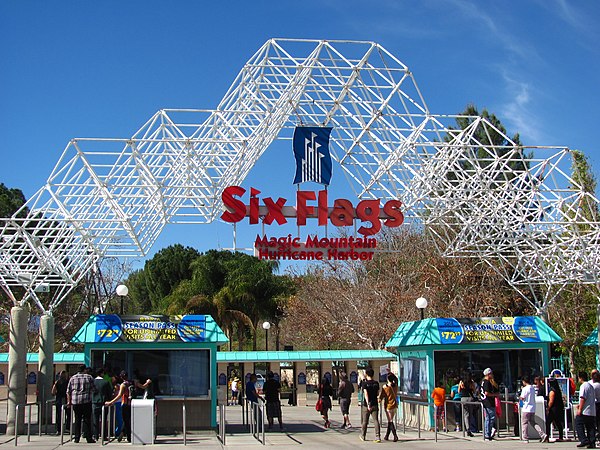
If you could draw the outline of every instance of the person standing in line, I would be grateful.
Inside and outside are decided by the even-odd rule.
[[[539,434],[540,438],[540,442],[548,442],[548,436],[542,429],[540,425],[535,422],[535,417],[536,405],[535,400],[536,394],[535,389],[531,384],[530,376],[526,375],[522,377],[522,384],[523,386],[519,400],[523,401],[521,417],[522,436],[522,440],[529,443],[528,430],[528,425],[531,424]]]
[[[67,403],[71,405],[75,420],[74,429],[74,442],[79,444],[83,423],[83,433],[88,443],[96,443],[92,436],[91,424],[92,420],[92,397],[96,390],[93,378],[86,371],[86,365],[80,365],[78,373],[71,377],[67,386]]]
[[[597,369],[593,369],[591,373],[591,379],[590,383],[591,383],[594,389],[595,395],[595,403],[596,415],[595,420],[596,420],[595,424],[596,428],[596,439],[598,440],[600,437],[600,373]]]
[[[338,389],[338,396],[340,408],[344,420],[343,424],[340,428],[351,428],[351,425],[349,417],[349,410],[351,403],[352,394],[354,393],[354,386],[349,380],[346,372],[341,372],[340,375],[341,380]]]
[[[493,440],[496,433],[496,411],[495,398],[499,396],[499,390],[497,382],[494,379],[492,368],[486,368],[483,373],[484,377],[481,387],[482,394],[482,405],[484,409],[485,418],[484,429],[484,439],[489,441]]]
[[[458,403],[452,403],[453,407],[454,414],[455,420],[455,427],[454,432],[462,431],[461,405]],[[455,402],[460,402],[461,398],[459,390],[459,386],[462,381],[464,381],[460,378],[456,378],[456,383],[451,387],[451,391],[450,395],[452,400]]]
[[[127,373],[123,370],[120,374],[121,381],[116,395],[113,399],[105,403],[106,406],[110,406],[120,401],[121,405],[121,411],[123,423],[123,432],[127,438],[127,442],[131,442],[131,410],[132,384],[129,382]],[[122,439],[122,434],[118,434],[118,439],[119,443]]]
[[[443,385],[442,380],[439,380],[434,389],[432,393],[431,397],[434,401],[435,409],[435,423],[436,429],[439,429],[437,425],[441,419],[443,431],[447,432],[445,412],[446,391]]]
[[[259,398],[261,398],[258,393],[256,389],[255,384],[257,380],[257,376],[253,373],[250,377],[248,382],[246,384],[246,398],[249,402],[253,403],[257,403]]]
[[[321,415],[324,420],[324,428],[330,428],[330,422],[328,418],[329,410],[333,409],[332,408],[332,402],[331,397],[333,394],[333,389],[331,385],[330,381],[328,377],[324,376],[320,384],[319,389],[319,397],[321,401],[321,407],[319,411]]]
[[[372,418],[375,426],[376,443],[381,442],[380,426],[378,418],[378,405],[379,383],[373,379],[374,374],[374,370],[370,367],[365,370],[366,379],[361,382],[361,390],[363,393],[363,399],[361,407],[362,425],[361,433],[359,437],[362,441],[366,440],[367,429],[370,417]]]
[[[70,412],[68,408],[65,408],[65,414],[66,418],[62,418],[62,406],[67,404],[67,393],[68,379],[67,372],[63,369],[60,373],[52,388],[52,393],[55,397],[56,415],[56,434],[60,434],[61,428],[61,424],[66,424],[65,428],[70,431]]]
[[[101,436],[101,426],[106,429],[106,423],[102,423],[102,408],[105,404],[112,396],[112,384],[104,378],[104,369],[101,368],[96,370],[96,378],[94,379],[94,383],[96,390],[92,398],[93,408],[92,412],[93,422],[93,435],[95,440],[98,440]]]
[[[231,405],[237,405],[238,403],[238,395],[239,391],[238,384],[240,380],[236,375],[232,380],[231,385]]]
[[[263,392],[266,404],[266,411],[268,423],[268,429],[271,430],[274,422],[275,417],[278,419],[279,429],[283,430],[280,396],[281,384],[274,377],[274,373],[270,370],[267,374],[267,379],[263,386]]]
[[[562,442],[564,435],[564,402],[561,390],[557,380],[551,376],[548,382],[549,388],[548,401],[547,408],[546,433],[549,437],[550,435],[552,424],[557,428],[559,435],[558,442]]]
[[[390,432],[394,437],[393,441],[397,443],[398,438],[395,426],[395,421],[398,405],[397,401],[398,383],[398,378],[392,373],[388,373],[387,378],[387,382],[382,389],[381,393],[379,396],[379,400],[383,400],[385,405],[385,410],[388,423],[386,433],[383,440],[389,440]]]
[[[580,443],[577,447],[595,448],[595,424],[596,420],[595,394],[593,386],[588,381],[588,376],[586,372],[579,372],[578,377],[581,384],[579,392],[579,403],[576,407],[576,413],[575,426]]]
[[[469,403],[474,401],[475,389],[475,385],[470,375],[467,375],[464,380],[459,381],[459,391],[460,399],[461,403]],[[471,425],[474,412],[471,404],[467,404],[463,406],[464,415],[462,418],[462,422],[469,437],[474,437],[473,433],[477,430]]]

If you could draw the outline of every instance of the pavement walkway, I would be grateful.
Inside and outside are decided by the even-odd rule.
[[[359,408],[355,407],[351,408],[351,419],[355,426],[351,429],[341,429],[341,415],[335,405],[331,415],[331,428],[323,428],[323,421],[313,407],[289,407],[285,405],[283,409],[284,430],[279,432],[276,420],[274,431],[265,432],[265,446],[283,449],[298,449],[302,447],[314,449],[341,448],[366,449],[379,448],[403,448],[447,450],[456,449],[464,450],[493,448],[502,449],[522,448],[525,444],[513,436],[505,433],[492,442],[484,442],[480,433],[473,438],[463,438],[461,433],[439,433],[437,443],[433,432],[422,432],[420,439],[416,430],[408,430],[404,434],[400,425],[399,442],[385,441],[378,443],[373,442],[375,432],[371,426],[368,430],[366,442],[359,440],[360,428]],[[251,448],[259,449],[264,446],[251,436],[242,422],[240,407],[227,407],[227,433],[224,447],[213,431],[187,433],[187,447],[200,447],[209,449],[232,448],[246,449]],[[27,443],[27,436],[19,436],[18,446],[33,450],[44,450],[61,449],[59,436],[34,435]],[[183,448],[183,436],[179,434],[170,436],[158,436],[156,443],[152,446],[153,450]],[[536,449],[575,449],[577,442],[543,443],[533,440],[525,447],[532,447]],[[65,436],[64,450],[73,450],[101,448],[100,444],[73,443]],[[112,441],[104,446],[107,450],[131,449],[132,445],[125,442]],[[14,438],[3,435],[0,438],[0,447],[15,447]],[[385,424],[382,430],[385,433]]]

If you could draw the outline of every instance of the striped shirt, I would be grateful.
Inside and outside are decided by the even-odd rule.
[[[67,389],[67,393],[73,405],[81,404],[92,403],[92,395],[96,390],[92,376],[84,373],[78,373],[70,378]]]

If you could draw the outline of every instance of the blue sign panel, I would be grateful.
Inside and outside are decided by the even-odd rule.
[[[221,373],[220,375],[219,373],[218,383],[219,385],[226,386],[227,384],[227,378],[225,373]]]
[[[157,315],[122,316],[111,314],[109,315],[96,315],[96,325],[95,342],[173,342],[204,342],[206,338],[206,316],[202,315],[169,316]]]
[[[437,326],[441,344],[447,344],[487,343],[510,342],[541,342],[541,338],[534,317],[528,316],[523,316],[519,317],[501,317],[479,318],[440,318],[436,319]]]
[[[332,174],[332,162],[329,149],[330,134],[332,129],[331,127],[296,127],[293,138],[293,148],[296,164],[295,178],[293,183],[297,184],[309,181],[325,185],[329,185]]]
[[[304,372],[300,372],[297,377],[298,379],[298,385],[306,385],[306,376]]]

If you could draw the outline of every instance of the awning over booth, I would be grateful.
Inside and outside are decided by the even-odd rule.
[[[85,362],[84,353],[54,353],[54,364],[73,364],[77,363],[82,364]],[[30,364],[39,363],[39,353],[35,352],[36,353],[27,353],[26,363]],[[0,353],[0,364],[8,363],[9,357],[9,353]]]
[[[416,321],[402,323],[387,343],[386,348],[393,351],[400,347],[409,347],[433,345],[491,343],[514,342],[543,343],[558,342],[562,341],[559,335],[537,316],[519,316],[517,317],[466,318],[432,318]]]
[[[136,342],[171,343],[183,342],[188,343],[209,343],[224,344],[230,341],[210,315],[195,315],[173,316],[151,315],[121,316],[110,314],[105,315],[92,315],[70,341],[78,344],[93,343]]]
[[[217,353],[217,362],[259,362],[263,361],[276,362],[301,361],[348,361],[371,360],[395,360],[397,356],[384,350],[309,350],[305,351],[236,351],[226,352],[222,351]]]

